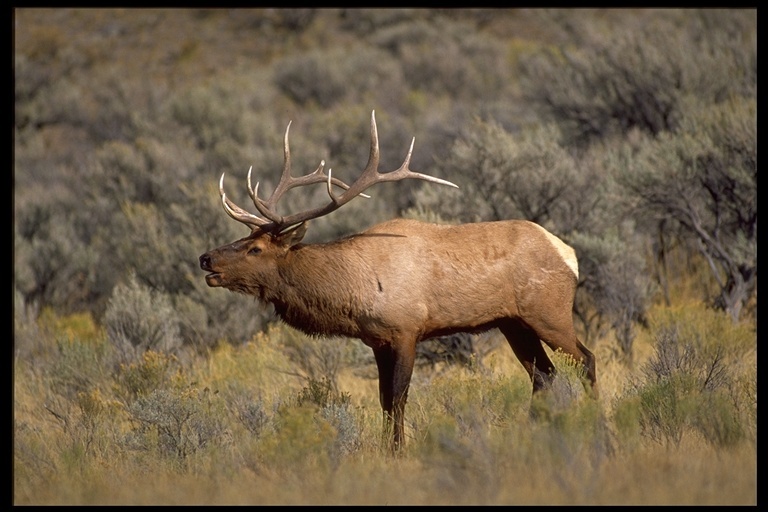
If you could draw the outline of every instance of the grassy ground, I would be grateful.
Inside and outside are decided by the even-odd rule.
[[[241,347],[223,346],[209,354],[180,359],[154,353],[112,372],[106,365],[103,335],[71,319],[49,319],[59,331],[40,328],[37,361],[16,361],[14,379],[14,503],[20,504],[611,504],[748,505],[756,503],[756,352],[749,328],[730,326],[723,318],[696,307],[654,311],[652,325],[636,339],[634,364],[630,368],[606,339],[592,344],[598,359],[601,396],[597,403],[584,396],[576,367],[557,354],[553,356],[561,371],[550,395],[531,404],[529,380],[506,346],[492,337],[485,341],[498,346],[473,366],[417,367],[406,412],[408,443],[402,454],[392,457],[381,443],[381,418],[371,364],[343,365],[332,388],[299,376],[303,371],[285,355],[285,340],[297,334],[280,326]],[[679,356],[663,356],[680,368],[673,380],[661,378],[658,339],[672,324],[678,326]],[[682,356],[687,342],[698,337],[698,356]],[[711,390],[698,377],[706,374],[723,376]],[[350,339],[338,346],[359,349]],[[535,421],[528,415],[531,407],[540,413]],[[711,351],[726,342],[729,350]],[[721,336],[701,338],[702,331]]]

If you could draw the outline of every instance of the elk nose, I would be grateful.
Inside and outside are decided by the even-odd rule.
[[[201,269],[208,271],[211,271],[211,259],[208,253],[205,253],[199,257],[199,260]]]

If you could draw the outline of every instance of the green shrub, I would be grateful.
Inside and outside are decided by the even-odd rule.
[[[316,407],[283,405],[274,419],[276,428],[264,436],[260,444],[260,461],[264,466],[273,468],[279,472],[302,472],[312,468],[327,469],[330,461],[329,456],[332,452],[337,435],[336,431],[330,423],[318,417]]]
[[[145,396],[155,391],[166,388],[171,384],[179,369],[178,360],[173,356],[165,353],[147,349],[136,361],[121,365],[115,377],[114,386],[115,394],[126,402],[131,403],[141,396]]]
[[[694,428],[710,443],[718,447],[732,447],[748,437],[751,422],[747,421],[747,417],[741,412],[730,394],[723,391],[711,393],[704,395],[703,403],[698,408],[692,419]]]
[[[702,340],[697,333],[690,334],[689,324],[672,322],[656,328],[656,344],[654,354],[642,368],[642,379],[633,382],[615,407],[616,424],[623,436],[628,438],[638,433],[655,442],[679,445],[686,433],[695,431],[707,441],[717,446],[731,446],[744,439],[749,433],[749,407],[740,406],[741,397],[734,393],[734,367],[729,364],[721,341],[713,345]]]

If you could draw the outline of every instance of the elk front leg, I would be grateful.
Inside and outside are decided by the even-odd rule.
[[[389,346],[383,346],[374,349],[374,354],[378,369],[379,379],[379,397],[384,416],[384,427],[385,435],[391,434],[391,447],[394,452],[404,445],[404,414],[409,386],[412,375],[415,357],[415,345],[408,348],[396,348]]]

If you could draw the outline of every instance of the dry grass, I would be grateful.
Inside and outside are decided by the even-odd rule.
[[[747,447],[729,453],[715,453],[700,446],[692,446],[670,452],[662,447],[649,447],[640,453],[611,459],[596,470],[579,473],[583,468],[577,464],[554,471],[550,468],[528,467],[502,468],[491,475],[495,483],[485,483],[468,471],[458,480],[452,471],[433,462],[416,460],[412,457],[389,459],[385,457],[356,457],[331,472],[310,470],[286,476],[278,473],[257,474],[245,468],[226,474],[214,471],[191,474],[178,474],[154,467],[120,467],[87,475],[58,475],[16,504],[59,504],[210,505],[326,504],[357,505],[517,504],[544,505],[755,505],[755,452]]]
[[[183,398],[200,421],[189,432],[183,456],[165,451],[157,430],[140,430],[125,391],[121,393],[118,375],[89,382],[90,390],[65,397],[45,364],[36,366],[18,361],[15,370],[14,413],[14,503],[20,505],[98,505],[383,504],[680,505],[755,505],[756,499],[756,363],[754,347],[736,343],[740,363],[731,367],[745,391],[739,398],[748,414],[754,392],[754,426],[730,446],[717,445],[693,428],[686,428],[679,444],[650,440],[634,429],[618,431],[612,416],[630,384],[641,377],[643,364],[654,355],[652,333],[641,333],[635,344],[634,366],[629,369],[607,339],[599,340],[593,348],[600,362],[601,399],[597,405],[580,395],[577,371],[555,353],[566,390],[577,390],[568,401],[557,400],[544,405],[545,419],[531,420],[527,414],[530,402],[528,378],[503,343],[472,368],[453,366],[416,369],[406,415],[408,443],[403,453],[393,458],[382,446],[376,381],[359,368],[346,367],[337,377],[338,392],[320,399],[300,394],[307,381],[299,377],[277,343],[266,334],[241,347],[224,346],[183,366],[167,365],[166,394]],[[260,431],[242,415],[245,405],[261,407],[267,426]],[[675,319],[708,318],[700,309],[671,314]],[[152,368],[165,368],[162,357],[152,360]],[[348,406],[329,410],[330,401],[341,405],[346,399]],[[338,451],[342,437],[350,441],[345,450]],[[734,340],[744,334],[737,328],[729,333]],[[671,312],[658,310],[653,317],[662,319]],[[195,444],[206,432],[210,436],[206,444]]]

